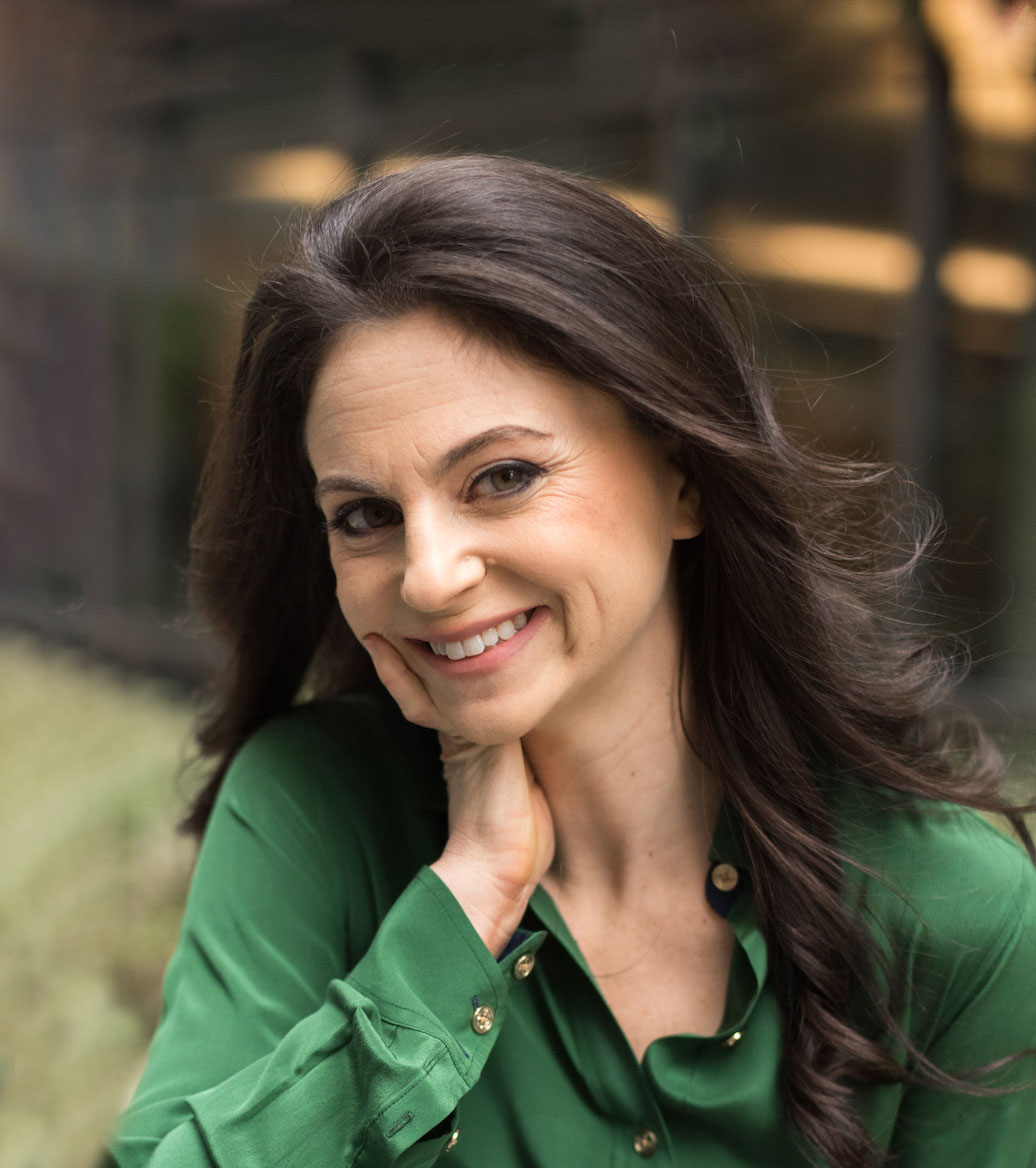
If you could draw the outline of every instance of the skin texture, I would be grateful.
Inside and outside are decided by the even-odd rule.
[[[604,962],[615,941],[616,920],[629,922],[626,951],[649,950],[663,930],[673,932],[672,891],[701,883],[716,801],[680,729],[677,686],[680,640],[672,561],[673,542],[699,533],[698,496],[656,444],[633,429],[621,407],[605,394],[499,351],[428,312],[358,327],[339,339],[316,379],[305,431],[343,616],[370,651],[380,677],[410,720],[439,730],[450,803],[450,840],[434,868],[458,898],[491,950],[500,952],[520,920],[531,892],[541,880],[579,927],[589,955],[599,934]],[[725,985],[726,940],[703,907],[687,896],[684,937],[695,954],[715,954],[715,985],[704,1014],[711,1020]],[[520,613],[530,617],[525,629],[480,656],[454,662],[433,653],[428,642],[457,640]],[[631,1024],[640,987],[629,982]],[[657,1016],[648,1025],[661,1033],[673,1020]],[[687,999],[686,974],[674,988],[674,998]]]

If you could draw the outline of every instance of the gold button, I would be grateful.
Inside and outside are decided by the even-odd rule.
[[[733,865],[726,863],[718,863],[712,871],[711,878],[713,885],[722,892],[728,892],[737,887],[740,877],[738,871]]]
[[[445,1152],[449,1152],[456,1144],[459,1138],[459,1129],[454,1129],[443,1149]]]
[[[639,1155],[646,1158],[652,1156],[658,1148],[658,1138],[655,1132],[650,1129],[642,1129],[635,1134],[633,1142],[634,1151]]]
[[[535,964],[535,956],[532,954],[524,954],[516,960],[513,969],[513,976],[517,979],[522,980],[529,976],[533,969]]]
[[[725,1040],[722,1045],[728,1048],[734,1047],[741,1040],[743,1036],[740,1031],[736,1031]]]
[[[474,1012],[472,1019],[472,1029],[478,1034],[482,1035],[488,1033],[493,1026],[494,1018],[494,1010],[489,1006],[479,1006]]]

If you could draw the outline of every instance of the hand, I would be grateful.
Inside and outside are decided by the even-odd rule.
[[[449,837],[441,858],[430,866],[453,893],[494,955],[499,955],[518,926],[532,892],[552,861],[554,849],[553,823],[545,795],[537,783],[519,741],[495,745],[478,744],[460,737],[450,725],[448,715],[438,709],[421,681],[387,640],[373,633],[364,639],[379,677],[410,722],[438,730],[449,803]]]

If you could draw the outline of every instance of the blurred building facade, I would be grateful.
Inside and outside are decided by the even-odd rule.
[[[978,0],[522,0],[0,0],[0,619],[30,625],[159,669],[190,674],[202,667],[206,644],[183,627],[186,535],[210,401],[230,373],[239,315],[257,267],[277,253],[298,211],[345,188],[362,169],[446,151],[503,151],[588,173],[675,226],[719,240],[766,306],[759,337],[790,424],[825,447],[901,460],[945,501],[952,563],[944,589],[982,657],[975,700],[1036,710],[1036,481],[1028,452],[1036,443],[1036,354],[1034,350],[1036,158],[1036,21],[1027,10]]]

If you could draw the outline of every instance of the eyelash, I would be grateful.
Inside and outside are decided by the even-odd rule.
[[[511,460],[495,464],[478,473],[471,481],[465,494],[470,499],[512,498],[522,493],[545,473],[542,468],[520,460]],[[324,525],[328,534],[337,533],[351,540],[362,539],[387,527],[398,525],[399,519],[361,529],[351,528],[349,524],[350,517],[369,507],[375,507],[400,514],[397,505],[388,501],[374,497],[354,500],[342,506]],[[519,484],[500,490],[481,495],[476,489],[492,476],[506,471],[516,471],[525,476]]]

